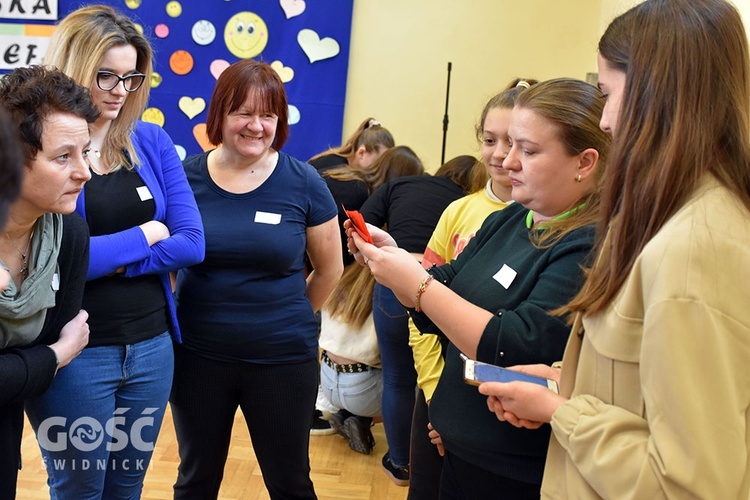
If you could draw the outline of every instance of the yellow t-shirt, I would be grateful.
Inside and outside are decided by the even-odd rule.
[[[488,216],[492,213],[508,206],[511,202],[504,202],[493,195],[488,184],[487,188],[454,201],[445,210],[441,216],[424,253],[422,264],[427,270],[434,264],[438,266],[449,262],[460,254]],[[412,348],[418,379],[418,386],[424,391],[426,401],[430,400],[436,387],[444,366],[439,339],[437,335],[422,335],[411,320],[409,320],[410,336],[409,343]]]

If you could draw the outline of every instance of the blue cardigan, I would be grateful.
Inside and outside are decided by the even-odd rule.
[[[87,280],[91,280],[113,273],[120,267],[125,266],[125,278],[146,274],[160,274],[171,323],[171,333],[176,342],[181,342],[181,338],[169,276],[169,272],[201,262],[205,255],[205,242],[202,221],[194,198],[172,140],[160,126],[144,122],[138,122],[132,137],[136,151],[141,163],[137,168],[137,172],[153,196],[155,204],[154,219],[164,223],[170,231],[171,237],[150,246],[142,230],[137,226],[113,234],[91,237],[89,266]],[[86,219],[85,188],[77,200],[76,212]]]

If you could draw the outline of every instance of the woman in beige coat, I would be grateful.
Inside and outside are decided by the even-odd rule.
[[[560,372],[552,368],[538,365],[515,368],[561,381],[561,395],[525,382],[483,384],[480,389],[498,418],[529,429],[550,421],[552,434],[542,491],[543,498],[749,498],[750,489],[750,282],[746,275],[750,266],[750,62],[747,38],[738,10],[724,0],[648,0],[614,20],[599,43],[599,83],[608,99],[600,125],[614,136],[598,237],[599,257],[584,286],[566,310],[577,314]]]

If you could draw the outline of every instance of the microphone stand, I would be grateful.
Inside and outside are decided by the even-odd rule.
[[[445,113],[443,119],[443,137],[442,141],[441,162],[442,166],[445,162],[445,154],[447,135],[448,125],[449,121],[448,114],[449,99],[450,89],[450,82],[452,66],[452,62],[448,62],[447,72],[447,85],[446,92]]]

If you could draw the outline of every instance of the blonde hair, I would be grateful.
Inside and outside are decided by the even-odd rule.
[[[310,158],[310,161],[326,155],[332,154],[345,157],[350,165],[352,159],[359,148],[363,146],[367,152],[372,152],[382,148],[391,149],[395,144],[394,139],[391,133],[376,120],[370,117],[363,121],[345,143],[338,147],[331,148]]]
[[[140,164],[131,136],[137,121],[145,109],[149,99],[152,70],[152,49],[146,38],[138,32],[133,21],[108,6],[95,5],[81,8],[69,14],[58,25],[52,38],[44,59],[44,64],[55,67],[75,80],[79,85],[90,88],[96,85],[96,78],[100,63],[108,50],[114,47],[131,45],[135,48],[137,55],[137,70],[145,75],[144,82],[137,91],[129,93],[120,112],[111,125],[105,138],[101,153],[103,163],[113,171],[123,167],[129,168]]]
[[[322,307],[333,319],[360,329],[372,312],[372,300],[375,281],[369,269],[354,262],[346,267],[339,282],[327,299]]]
[[[483,142],[484,124],[490,110],[497,108],[502,109],[513,109],[519,95],[525,90],[537,84],[538,80],[534,79],[520,78],[515,78],[508,83],[504,90],[490,98],[484,107],[479,120],[475,127],[475,131],[477,139],[481,144]]]
[[[538,83],[538,80],[529,78],[515,78],[506,85],[505,89],[488,100],[483,109],[478,122],[475,127],[475,133],[479,144],[483,143],[484,125],[489,111],[496,108],[503,109],[512,109],[520,93]],[[472,174],[471,188],[467,192],[474,193],[485,189],[489,178],[487,168],[482,161],[478,161]]]

